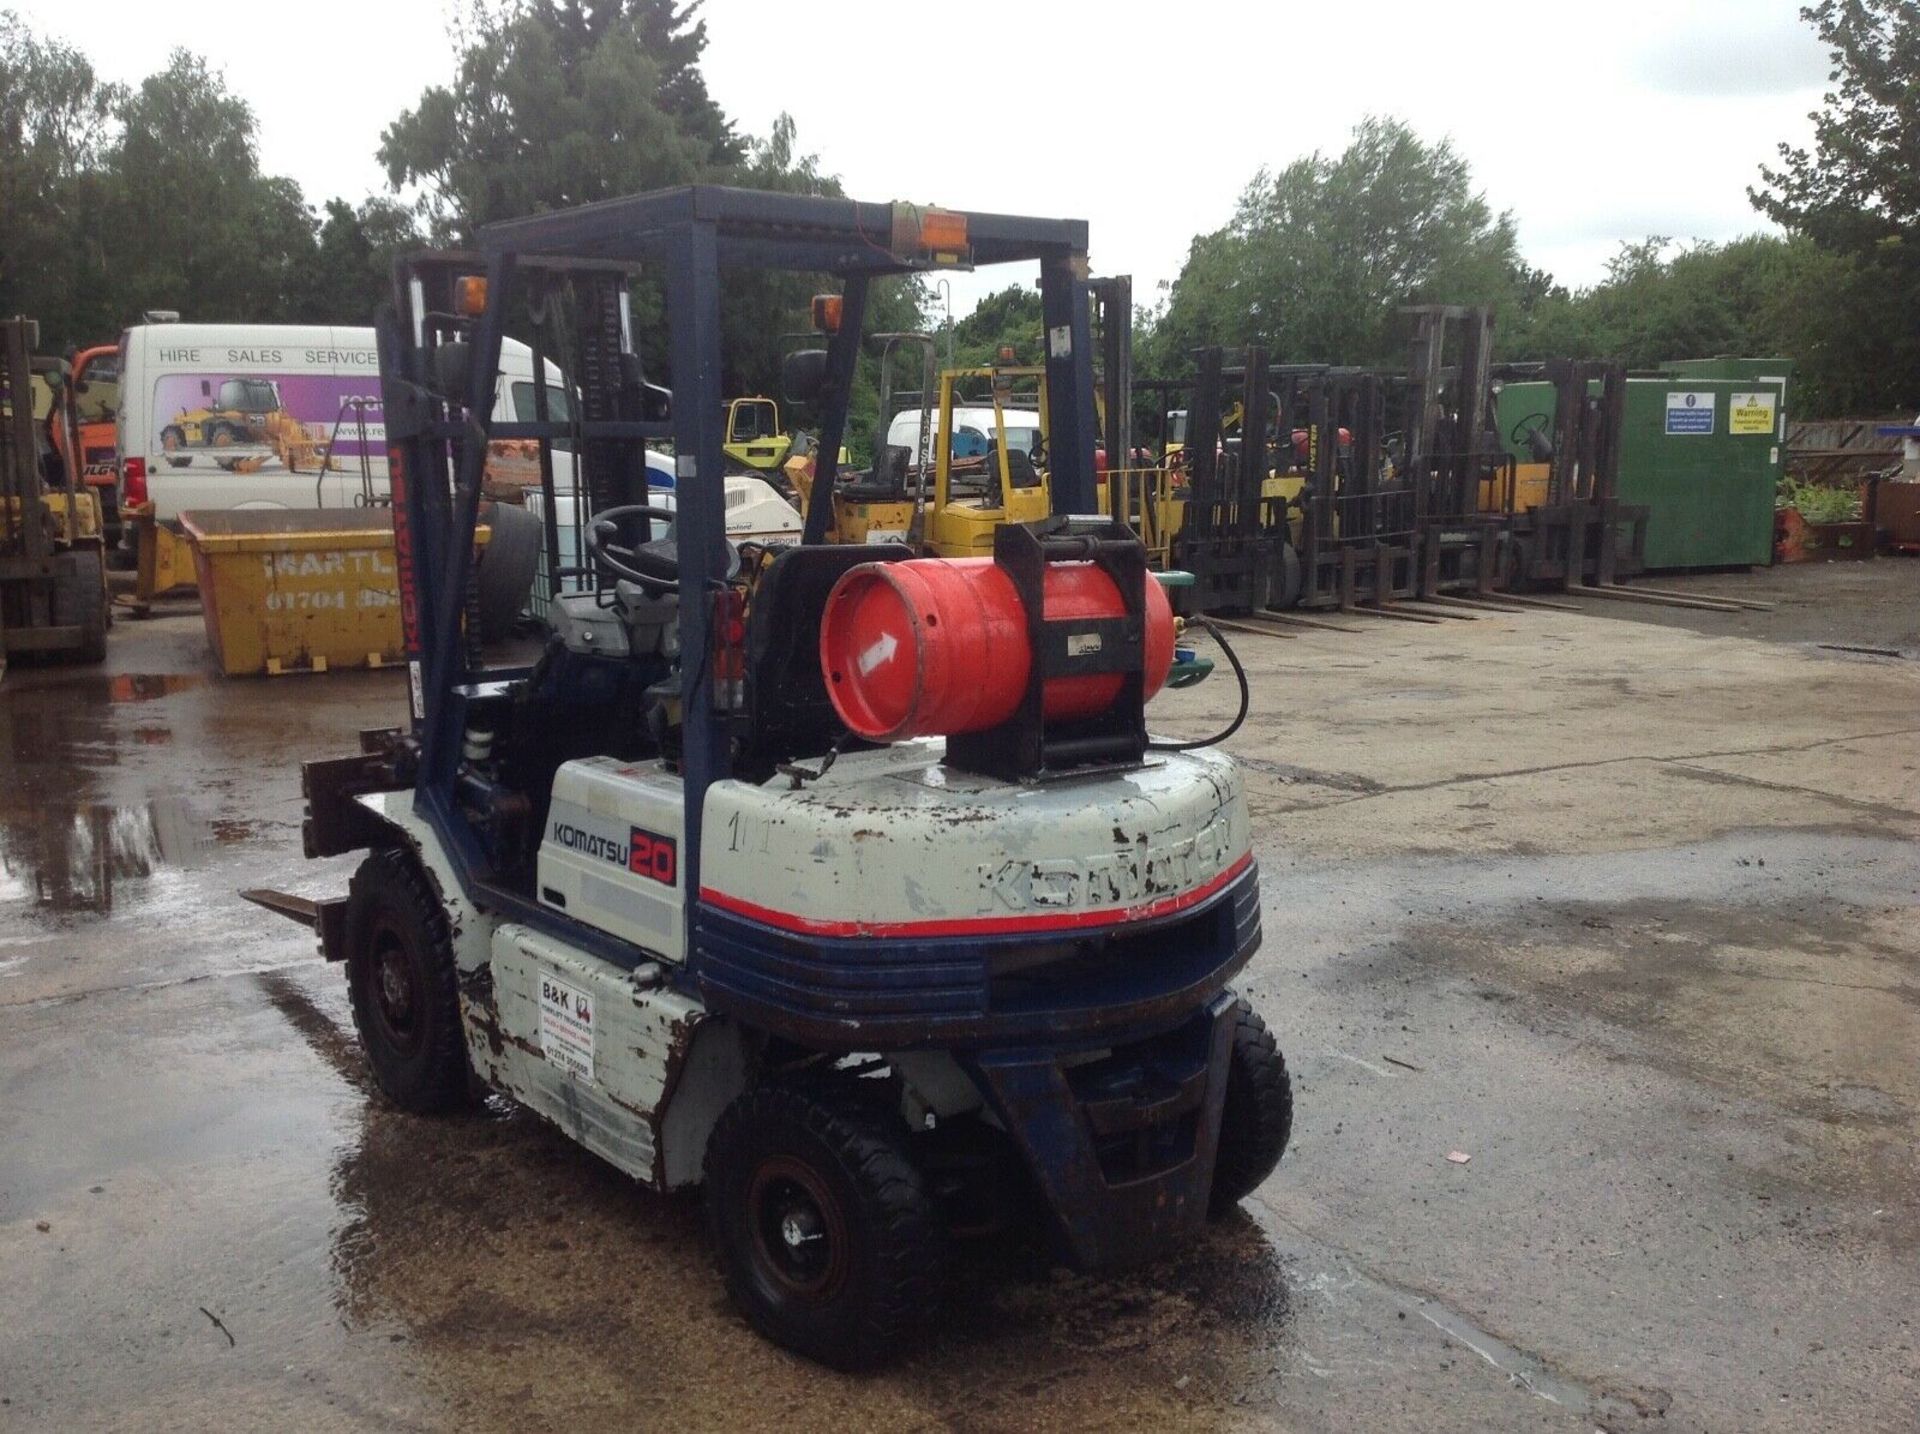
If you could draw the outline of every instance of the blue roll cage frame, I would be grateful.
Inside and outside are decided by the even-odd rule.
[[[472,664],[461,628],[488,445],[494,439],[610,438],[672,441],[678,470],[676,526],[682,661],[685,979],[699,973],[700,847],[705,792],[730,774],[724,721],[713,710],[708,679],[710,596],[725,580],[720,329],[721,269],[748,268],[822,274],[842,282],[842,321],[829,341],[816,476],[802,540],[824,542],[871,281],[877,277],[954,268],[956,264],[891,249],[896,205],[693,184],[485,226],[478,234],[476,265],[487,280],[487,302],[473,330],[464,417],[453,420],[431,396],[422,313],[412,311],[405,258],[396,265],[396,315],[381,318],[379,341],[408,660],[419,688],[411,725],[419,746],[414,808],[436,831],[467,897],[544,926],[563,926],[569,936],[629,966],[632,954],[492,883],[485,854],[455,801],[466,697],[526,674],[524,669],[488,669]],[[673,405],[666,421],[495,422],[492,403],[505,329],[522,267],[649,267],[664,278]],[[1085,221],[965,212],[971,266],[1038,261],[1046,332],[1050,474],[1055,513],[1095,511],[1095,425]]]

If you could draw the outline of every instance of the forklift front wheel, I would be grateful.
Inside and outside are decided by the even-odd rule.
[[[1289,1140],[1293,1113],[1292,1087],[1284,1058],[1261,1017],[1243,999],[1235,1003],[1234,1027],[1209,1212],[1216,1217],[1225,1214],[1259,1186],[1276,1167]]]
[[[907,1154],[907,1133],[901,1120],[855,1091],[823,1085],[768,1085],[746,1091],[724,1112],[710,1139],[705,1160],[707,1210],[717,1253],[731,1298],[763,1336],[840,1370],[870,1367],[886,1359],[929,1318],[938,1299],[946,1236],[926,1180]]]
[[[380,1090],[402,1108],[419,1114],[444,1111],[465,1103],[469,1089],[467,1063],[456,988],[457,977],[446,915],[432,895],[415,862],[403,850],[387,849],[368,854],[351,880],[346,918],[347,974],[354,1021]]]

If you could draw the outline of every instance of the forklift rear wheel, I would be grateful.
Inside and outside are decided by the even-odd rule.
[[[907,1154],[907,1130],[898,1117],[854,1090],[822,1085],[766,1085],[741,1094],[720,1118],[708,1146],[704,1165],[710,1226],[729,1293],[756,1328],[772,1341],[833,1367],[853,1370],[882,1362],[926,1321],[938,1299],[946,1233],[923,1175]]]
[[[1225,1214],[1260,1185],[1276,1167],[1289,1140],[1293,1109],[1291,1084],[1283,1055],[1261,1018],[1243,999],[1235,1003],[1234,1027],[1209,1212],[1216,1217]]]
[[[458,1007],[455,969],[447,920],[410,855],[394,848],[368,855],[351,880],[347,916],[347,973],[354,1021],[381,1091],[403,1109],[419,1113],[443,1111],[464,1104],[469,1090],[467,1061]]]

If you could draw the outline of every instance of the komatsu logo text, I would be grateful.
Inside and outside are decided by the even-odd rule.
[[[623,868],[628,865],[628,846],[616,840],[563,822],[555,822],[551,830],[552,840],[563,847]]]
[[[1144,838],[1137,844],[1084,859],[1006,860],[977,867],[981,886],[1002,909],[1016,911],[1050,907],[1085,908],[1131,905],[1183,893],[1226,868],[1238,853],[1227,821],[1216,820],[1194,835],[1179,841],[1148,844]]]

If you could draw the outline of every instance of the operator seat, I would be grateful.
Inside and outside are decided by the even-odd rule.
[[[1040,484],[1039,472],[1031,453],[1026,450],[1015,448],[1008,451],[1008,475],[1012,488],[1019,490],[1032,489]]]
[[[853,474],[841,479],[838,486],[841,495],[852,501],[868,502],[901,500],[909,496],[907,478],[913,450],[897,445],[884,445],[880,450],[868,474]]]
[[[824,757],[839,742],[849,748],[871,745],[849,739],[826,691],[819,658],[820,630],[826,602],[833,587],[846,572],[863,563],[902,561],[914,555],[905,544],[805,545],[781,549],[762,574],[752,597],[747,621],[745,688],[752,731],[735,755],[735,775],[753,783],[767,780],[781,763]]]

